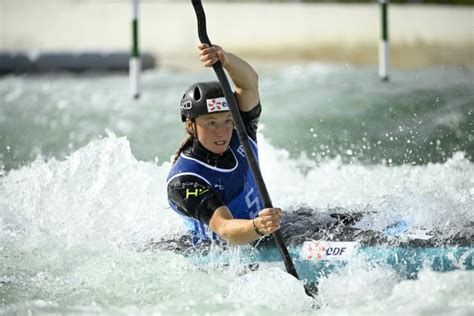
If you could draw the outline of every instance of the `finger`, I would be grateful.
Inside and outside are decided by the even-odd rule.
[[[278,217],[270,217],[261,222],[268,227],[277,226],[281,225],[281,219]]]
[[[216,58],[218,57],[214,54],[208,54],[204,55],[201,55],[200,60],[203,62],[205,62],[212,59],[212,58]]]
[[[218,56],[218,52],[213,48],[208,48],[201,50],[200,53],[201,56],[212,54]]]
[[[269,220],[262,221],[262,226],[269,228],[270,227],[280,226],[280,220],[278,219],[267,219]]]
[[[279,230],[280,228],[280,226],[276,227],[275,227],[271,229],[269,233],[273,233]]]
[[[264,211],[271,213],[276,213],[278,209],[279,208],[265,208]]]
[[[266,225],[271,222],[274,221],[278,220],[279,219],[274,217],[274,216],[271,215],[261,216],[262,220],[260,221]]]
[[[221,47],[216,45],[209,46],[207,45],[201,49],[206,50],[210,50],[215,52],[222,51],[223,51]]]
[[[201,57],[201,61],[206,64],[210,62],[212,64],[214,63],[219,59],[215,56],[207,56],[205,57]]]
[[[206,51],[202,51],[200,55],[202,57],[208,56],[209,57],[218,57],[218,54],[217,53],[213,51],[209,51],[205,50]]]
[[[263,230],[268,234],[270,234],[280,229],[280,226],[278,225],[276,226],[268,227]]]
[[[220,60],[223,61],[225,60],[225,55],[223,51],[221,50],[219,50],[216,52],[219,57]]]
[[[219,60],[217,58],[213,58],[210,60],[206,61],[204,65],[207,67],[210,67],[211,66]]]
[[[277,211],[276,211],[272,214],[273,218],[277,219],[281,219],[281,212]]]
[[[276,226],[276,223],[272,221],[265,223],[264,227],[267,229],[270,229]]]
[[[281,217],[281,212],[275,209],[276,210],[273,210],[271,214],[273,215],[271,216],[280,217]]]
[[[274,218],[272,217],[279,218],[281,217],[281,213],[276,210],[278,209],[270,208],[266,208],[259,212],[259,217],[265,218],[269,217]]]
[[[276,220],[281,218],[281,214],[279,212],[273,211],[268,215],[267,216],[273,220]]]
[[[200,50],[199,55],[203,56],[204,55],[209,54],[210,52],[208,48]]]
[[[214,44],[213,43],[210,47],[207,43],[202,43],[198,44],[198,46],[199,49],[211,48],[215,48],[219,50],[222,50],[221,46]]]
[[[265,209],[265,210],[260,212],[259,215],[260,219],[261,217],[263,221],[266,222],[270,220],[278,220],[280,219],[280,215],[270,209]]]
[[[281,220],[281,216],[278,214],[271,214],[273,215],[269,218],[271,221],[278,222]]]

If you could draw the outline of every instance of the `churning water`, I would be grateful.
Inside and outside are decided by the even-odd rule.
[[[145,73],[142,99],[129,101],[127,77],[117,75],[102,76],[92,75],[8,76],[0,80],[0,304],[0,314],[56,313],[61,314],[208,314],[216,315],[361,314],[437,314],[468,315],[474,312],[474,272],[461,269],[441,274],[424,267],[415,280],[403,280],[388,266],[370,263],[358,257],[320,281],[317,302],[306,296],[300,283],[285,273],[282,263],[262,263],[257,271],[246,271],[248,247],[231,247],[227,252],[231,259],[229,267],[212,261],[205,265],[197,265],[183,255],[147,248],[151,240],[174,237],[185,233],[180,221],[167,205],[165,180],[170,167],[168,160],[184,135],[178,112],[179,99],[185,88],[197,80],[213,80],[213,72],[183,73],[162,70]],[[376,210],[387,218],[408,217],[419,226],[437,230],[449,236],[459,228],[474,222],[474,149],[473,141],[474,74],[471,70],[439,68],[395,71],[391,83],[379,83],[374,68],[309,64],[261,72],[262,126],[259,136],[262,172],[274,204],[290,212],[301,206],[319,210],[340,207],[353,211]]]

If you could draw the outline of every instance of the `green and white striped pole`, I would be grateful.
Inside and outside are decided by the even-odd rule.
[[[141,68],[141,62],[139,50],[138,39],[138,14],[139,0],[132,0],[132,14],[131,18],[132,30],[132,45],[131,54],[129,62],[129,70],[130,92],[131,96],[135,99],[138,99],[140,95],[140,83],[139,79]]]
[[[379,44],[379,74],[380,78],[384,81],[389,81],[389,54],[388,31],[388,4],[389,0],[379,0],[381,11],[381,38]]]

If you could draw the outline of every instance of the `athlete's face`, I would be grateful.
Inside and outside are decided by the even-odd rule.
[[[219,113],[214,113],[200,116],[195,119],[195,125],[197,137],[199,141],[205,148],[214,153],[219,154],[223,154],[228,148],[234,126],[231,114],[230,112],[221,112]],[[187,127],[192,129],[192,122],[187,119]]]

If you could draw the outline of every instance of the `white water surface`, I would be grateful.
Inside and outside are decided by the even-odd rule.
[[[473,271],[434,272],[428,267],[423,269],[416,280],[404,280],[390,267],[356,257],[348,265],[320,280],[318,300],[312,301],[305,295],[301,283],[288,275],[280,262],[262,263],[256,272],[246,270],[253,250],[248,247],[232,247],[221,256],[230,258],[230,266],[223,268],[217,248],[215,260],[200,266],[183,256],[149,248],[150,241],[180,236],[185,232],[180,220],[167,206],[166,177],[170,168],[169,158],[184,135],[178,112],[179,100],[184,89],[194,82],[216,79],[210,71],[186,73],[160,69],[143,73],[143,94],[139,100],[129,100],[127,76],[119,75],[70,74],[27,76],[4,76],[0,81],[0,314],[15,315],[43,314],[168,315],[312,315],[474,315]],[[274,204],[290,212],[302,207],[320,211],[340,209],[344,212],[376,211],[370,219],[371,229],[381,229],[401,218],[420,231],[437,230],[447,239],[474,220],[474,137],[472,132],[473,72],[466,68],[394,69],[390,84],[378,82],[375,67],[356,67],[349,65],[325,65],[316,63],[297,65],[259,72],[263,109],[259,137],[261,168]]]
[[[165,186],[170,164],[139,161],[132,154],[128,140],[107,131],[107,136],[90,142],[61,161],[38,159],[31,164],[11,171],[0,179],[0,314],[97,314],[176,315],[180,314],[239,315],[286,315],[290,314],[351,315],[385,314],[390,315],[471,315],[474,311],[474,272],[461,270],[447,273],[436,273],[425,267],[416,280],[402,280],[387,266],[367,265],[365,261],[356,259],[342,269],[320,280],[318,300],[314,301],[306,297],[301,283],[285,273],[282,263],[265,263],[255,272],[242,273],[246,262],[246,247],[231,248],[232,264],[227,268],[217,265],[197,266],[181,255],[146,248],[150,240],[181,235],[185,231],[180,220],[168,207]],[[448,236],[468,222],[474,221],[474,165],[459,151],[445,162],[436,164],[388,166],[380,165],[344,164],[338,158],[317,162],[306,157],[292,158],[286,150],[274,147],[265,137],[263,128],[259,136],[261,166],[273,203],[290,212],[300,206],[322,209],[340,206],[352,211],[377,210],[379,215],[375,223],[382,227],[394,216],[409,218],[416,225],[438,230]]]

